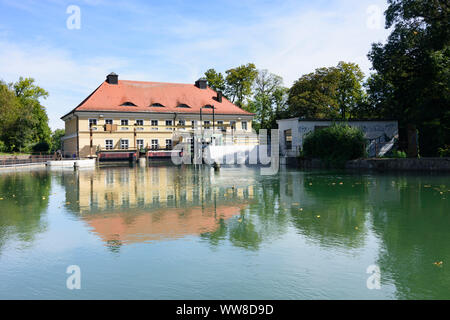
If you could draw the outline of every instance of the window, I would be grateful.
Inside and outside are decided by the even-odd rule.
[[[189,108],[191,107],[186,104],[180,104],[176,107],[179,108]]]
[[[129,121],[126,119],[122,119],[121,122],[121,130],[129,130],[129,128],[127,126],[129,125]]]
[[[151,126],[152,126],[151,130],[158,130],[158,120],[151,120]]]
[[[195,129],[196,121],[194,120],[192,121],[191,122],[192,129]]]
[[[151,142],[151,149],[153,150],[157,150],[158,148],[158,139],[152,139]]]
[[[97,128],[93,126],[96,126],[97,124],[97,119],[88,119],[89,123],[89,128],[93,130],[97,130]]]
[[[171,127],[173,125],[173,121],[171,120],[167,120],[165,121],[166,129],[169,130],[173,130],[173,128],[168,128],[166,127]]]
[[[159,103],[154,103],[149,106],[151,107],[163,107],[165,106]]]
[[[129,143],[128,139],[121,139],[121,149],[126,150],[129,148]]]
[[[124,102],[121,106],[136,106],[134,103],[127,101],[128,102]]]
[[[108,150],[112,150],[114,146],[113,140],[111,139],[107,139],[109,140],[105,140],[105,149]]]
[[[219,121],[221,120],[217,121],[218,129],[224,131],[225,129],[223,125],[223,121]]]
[[[167,150],[171,150],[172,148],[172,140],[170,139],[166,139],[166,148]]]
[[[247,121],[242,121],[241,124],[242,130],[245,130],[246,132],[247,128]]]
[[[284,134],[285,146],[287,150],[291,150],[292,148],[292,130],[290,129],[286,130],[285,129]]]
[[[211,105],[206,105],[202,108],[207,109],[213,109],[215,108]]]
[[[111,119],[105,119],[105,124],[111,124],[112,125],[113,124],[113,120]]]
[[[185,124],[186,126],[185,120],[179,120],[178,123],[179,127],[180,126],[182,127],[180,129],[184,130],[185,128]]]
[[[231,130],[235,130],[236,128],[236,121],[230,121],[230,124]]]
[[[210,121],[204,121],[204,128],[206,129],[210,129]]]
[[[144,139],[138,139],[136,141],[138,151],[139,150],[144,149]]]
[[[141,126],[141,127],[137,127],[136,130],[140,130],[141,131],[145,129],[142,127],[144,125],[144,120],[140,119],[137,119],[136,122],[136,126]]]

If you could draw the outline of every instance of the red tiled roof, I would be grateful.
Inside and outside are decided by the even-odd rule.
[[[109,84],[106,80],[89,96],[72,111],[102,111],[125,112],[186,113],[200,113],[200,107],[207,105],[214,105],[216,114],[225,114],[254,115],[235,105],[224,97],[221,104],[213,98],[217,96],[216,92],[210,88],[201,89],[192,84],[186,84],[119,80],[118,84]],[[201,113],[212,113],[212,109],[203,109]],[[191,108],[183,108],[177,107],[181,104],[185,104]],[[152,104],[160,104],[165,107],[151,107]],[[123,106],[127,102],[130,102],[136,106]]]

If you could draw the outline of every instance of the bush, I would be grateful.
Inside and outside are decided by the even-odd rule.
[[[33,152],[48,152],[50,148],[50,146],[48,142],[43,141],[43,142],[36,143],[32,148]]]
[[[7,149],[7,147],[4,142],[0,140],[0,152],[5,152],[9,151]]]
[[[392,154],[392,158],[406,158],[407,156],[405,151],[394,150]]]
[[[342,166],[346,161],[363,157],[366,155],[365,147],[366,141],[364,137],[364,133],[358,128],[353,128],[346,124],[334,124],[327,128],[315,130],[307,134],[304,140],[303,148],[305,156],[311,158],[318,158],[323,160],[332,165]]]
[[[443,147],[438,149],[438,150],[440,157],[450,157],[450,145],[446,145]]]

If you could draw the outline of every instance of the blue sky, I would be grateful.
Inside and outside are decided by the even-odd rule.
[[[0,0],[0,79],[9,82],[15,81],[21,76],[35,78],[38,84],[50,92],[50,97],[42,102],[47,108],[52,129],[63,128],[64,124],[59,118],[73,108],[100,84],[111,70],[118,73],[120,79],[192,83],[211,67],[222,72],[238,65],[253,62],[260,69],[266,69],[283,77],[286,87],[290,85],[303,74],[311,72],[318,67],[335,65],[341,60],[358,63],[366,74],[370,72],[370,64],[366,56],[372,43],[386,40],[388,32],[384,28],[384,20],[382,13],[386,7],[386,0],[272,1],[243,0],[209,1],[200,0],[192,1],[129,1],[95,0],[72,1],[42,0]],[[70,15],[66,11],[70,5],[77,5],[81,11],[80,29],[68,29],[66,22]]]

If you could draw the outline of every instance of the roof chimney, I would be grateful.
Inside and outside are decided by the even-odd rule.
[[[221,91],[219,91],[217,92],[217,96],[216,100],[220,103],[222,103],[222,99],[223,95]]]
[[[106,82],[110,84],[117,85],[118,83],[118,75],[113,72],[108,75],[107,74],[106,81]]]
[[[206,89],[207,87],[207,79],[205,78],[201,78],[199,79],[195,82],[195,86],[201,89]]]

